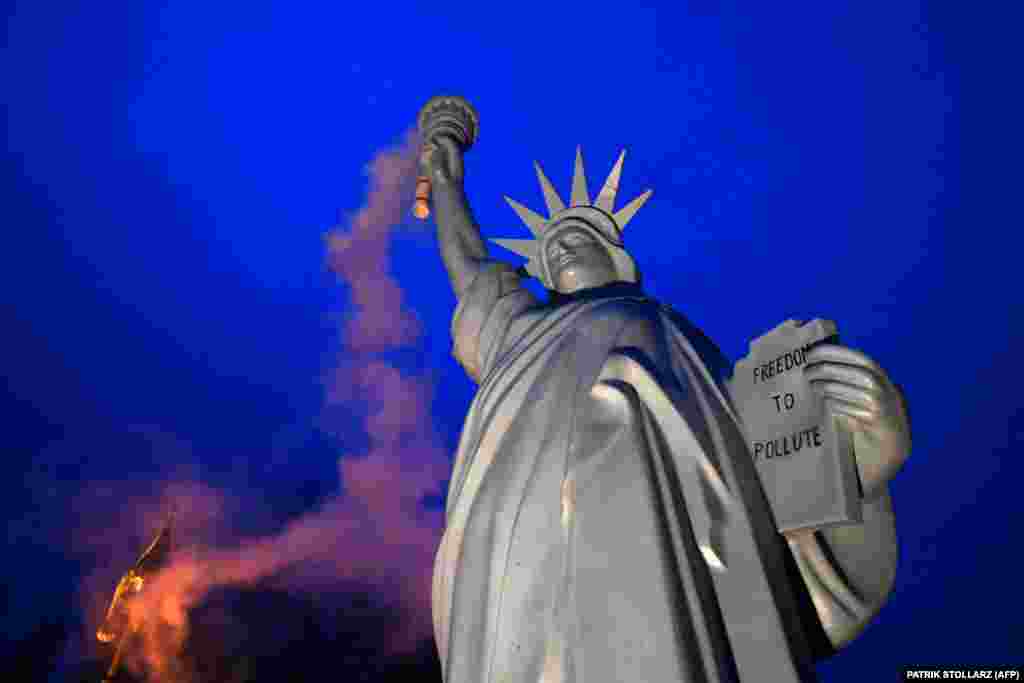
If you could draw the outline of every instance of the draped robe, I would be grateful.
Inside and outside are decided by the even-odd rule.
[[[435,562],[433,589],[435,635],[446,683],[548,683],[766,681],[814,681],[806,596],[774,522],[722,383],[729,365],[715,347],[684,318],[646,297],[637,285],[621,283],[541,303],[520,286],[517,274],[503,264],[489,264],[463,294],[452,322],[455,355],[480,385],[462,431],[448,493],[445,531]],[[641,394],[598,382],[608,357],[624,351],[647,366],[739,503],[723,543],[728,567],[716,575],[697,547],[693,523],[695,506],[706,505],[686,478],[695,476],[686,453],[674,452]]]

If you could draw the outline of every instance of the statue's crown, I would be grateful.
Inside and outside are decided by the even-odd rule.
[[[613,211],[626,150],[621,152],[594,203],[590,203],[581,148],[577,147],[570,202],[567,207],[536,161],[534,164],[549,215],[547,219],[507,196],[504,198],[537,239],[492,239],[495,243],[528,259],[526,270],[529,274],[541,280],[546,287],[552,287],[543,256],[544,239],[551,229],[569,218],[576,218],[601,238],[610,253],[622,280],[635,282],[637,278],[635,265],[623,247],[621,237],[623,229],[652,194],[652,190],[648,190],[617,211]]]

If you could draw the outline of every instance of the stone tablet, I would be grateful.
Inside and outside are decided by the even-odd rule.
[[[835,322],[816,319],[805,324],[790,319],[750,343],[750,353],[736,364],[729,387],[763,487],[781,532],[832,525],[861,522],[860,488],[854,457],[852,435],[833,419],[826,419],[823,401],[804,379],[805,355],[817,343],[838,341]]]

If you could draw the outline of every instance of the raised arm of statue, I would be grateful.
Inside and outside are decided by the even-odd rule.
[[[432,179],[432,201],[441,255],[455,293],[460,298],[482,269],[488,259],[488,252],[465,195],[463,155],[460,144],[449,135],[438,135],[427,142],[420,160],[422,174]]]

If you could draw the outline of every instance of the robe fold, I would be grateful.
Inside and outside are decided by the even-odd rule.
[[[463,295],[453,321],[454,354],[480,384],[461,436],[448,493],[445,530],[434,568],[433,601],[435,635],[446,683],[547,683],[767,681],[782,683],[814,680],[808,638],[790,558],[757,480],[753,464],[722,383],[730,365],[707,339],[681,316],[645,296],[638,286],[621,283],[542,304],[520,286],[516,272],[502,264],[489,264]],[[598,381],[609,357],[626,352],[649,371],[707,459],[714,463],[734,500],[721,542],[727,567],[715,571],[697,546],[694,523],[710,499],[699,493],[691,458],[668,447],[674,442],[652,415],[647,397],[624,384]]]

